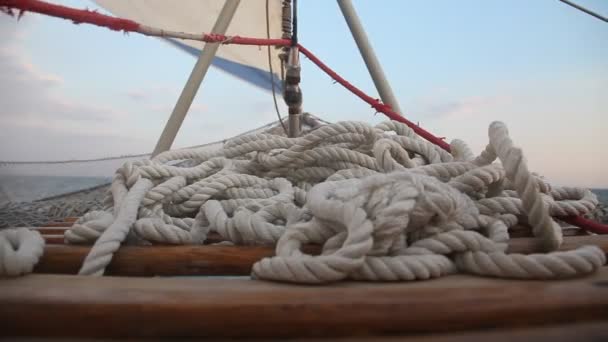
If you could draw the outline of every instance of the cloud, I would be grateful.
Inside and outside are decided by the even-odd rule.
[[[25,62],[5,53],[0,48],[0,82],[1,86],[0,101],[2,108],[0,119],[4,124],[12,124],[19,125],[31,122],[47,121],[94,122],[107,122],[121,114],[101,106],[78,103],[65,96],[59,88],[63,82],[62,78],[56,75],[44,72],[39,70],[29,62]]]
[[[457,120],[485,116],[487,109],[506,104],[512,101],[512,97],[501,95],[497,96],[473,96],[461,99],[436,102],[432,102],[427,99],[420,100],[418,105],[419,109],[415,112],[423,118],[434,119]]]
[[[0,42],[0,125],[3,131],[0,137],[0,159],[12,159],[20,156],[16,153],[28,155],[28,149],[36,148],[40,150],[30,150],[30,155],[46,155],[50,153],[60,157],[62,152],[69,155],[81,156],[85,153],[84,146],[93,151],[85,154],[88,156],[97,154],[94,148],[100,148],[102,154],[107,145],[93,144],[82,139],[83,135],[98,137],[94,141],[100,141],[100,137],[122,141],[129,138],[118,133],[115,124],[128,114],[118,109],[108,107],[104,104],[86,103],[75,100],[64,89],[66,80],[61,76],[43,69],[32,62],[25,50],[24,46],[28,28],[28,20],[23,19],[18,22],[13,18],[6,16],[0,16],[0,32],[3,32],[3,38]],[[45,142],[62,141],[61,145],[43,144]],[[73,142],[79,142],[82,146],[76,146]],[[16,147],[17,143],[27,145]],[[34,142],[28,147],[28,141]],[[19,159],[31,159],[26,156]]]
[[[126,96],[132,100],[139,102],[148,98],[149,98],[149,95],[142,90],[129,90],[124,93]]]
[[[159,113],[164,116],[168,117],[172,112],[174,108],[175,104],[170,102],[166,101],[162,103],[149,103],[144,107],[151,112],[155,113]],[[189,108],[187,117],[193,115],[199,117],[207,112],[208,108],[204,104],[194,102]],[[177,99],[173,100],[177,102]]]
[[[160,97],[164,97],[168,96],[177,98],[182,89],[172,88],[168,86],[160,85],[144,86],[139,88],[126,90],[121,94],[134,101],[139,102],[153,101],[158,99]]]

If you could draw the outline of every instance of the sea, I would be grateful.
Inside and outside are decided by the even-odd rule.
[[[110,183],[112,177],[86,177],[64,176],[45,176],[23,175],[0,175],[0,205],[10,202],[30,202],[68,193],[89,189],[98,186]]]
[[[599,201],[605,206],[608,207],[608,189],[591,189],[597,196]]]

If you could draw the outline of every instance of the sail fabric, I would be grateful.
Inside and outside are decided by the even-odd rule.
[[[119,17],[130,19],[145,25],[152,26],[168,30],[192,33],[210,33],[226,0],[182,0],[178,1],[160,0],[94,0],[97,4]],[[273,81],[277,90],[282,88],[279,76],[281,64],[278,55],[280,50],[270,46],[272,69],[274,73],[271,78],[267,47],[236,45],[224,45],[219,48],[216,56],[212,63],[214,67],[262,89],[271,90]],[[270,38],[281,38],[282,5],[280,0],[244,0],[239,5],[226,33],[230,36],[235,35],[262,38],[267,38],[267,12],[266,5],[268,1],[268,18]],[[205,43],[198,41],[175,39],[167,39],[171,44],[192,55],[198,57]]]

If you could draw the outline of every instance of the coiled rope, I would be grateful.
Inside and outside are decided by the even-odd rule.
[[[346,81],[300,44],[298,50],[334,79],[377,110],[402,123],[390,122],[374,127],[361,123],[346,122],[323,126],[299,138],[292,139],[267,133],[238,137],[226,143],[223,149],[212,153],[198,149],[171,151],[149,160],[125,163],[115,175],[107,202],[109,210],[85,215],[66,235],[67,242],[80,243],[96,241],[81,270],[82,274],[101,275],[121,243],[202,243],[208,231],[215,231],[227,240],[240,244],[277,243],[277,256],[254,264],[254,277],[287,281],[321,283],[347,278],[373,280],[424,279],[457,271],[503,277],[544,279],[566,277],[592,272],[605,262],[605,255],[596,247],[584,247],[574,251],[533,255],[509,255],[504,253],[509,227],[521,220],[529,223],[548,251],[556,249],[562,241],[561,230],[549,215],[562,216],[571,221],[589,225],[580,216],[597,206],[597,200],[589,190],[576,188],[553,188],[541,178],[529,172],[520,149],[514,147],[503,124],[495,123],[490,126],[490,144],[477,159],[462,141],[454,141],[450,145],[404,118]],[[147,26],[131,21],[35,0],[0,0],[0,8],[6,13],[30,11],[124,31],[156,36],[248,45],[284,46],[292,43],[286,39],[267,39],[173,32]],[[43,250],[43,243],[39,235],[12,230],[0,232],[0,275],[15,275],[30,272]],[[323,244],[321,256],[305,255],[297,249],[303,243]],[[177,160],[187,162],[188,168],[170,165]],[[593,229],[606,229],[596,224]],[[493,164],[497,157],[502,164]]]
[[[71,20],[76,24],[86,23],[108,28],[112,30],[127,32],[136,32],[144,35],[185,39],[224,44],[231,44],[285,47],[291,45],[294,41],[284,38],[292,33],[284,28],[294,20],[287,14],[291,12],[291,2],[286,0],[283,3],[283,39],[268,39],[200,33],[186,33],[172,31],[140,24],[131,20],[104,15],[94,11],[82,10],[50,3],[38,0],[0,0],[0,10],[10,15],[14,15],[14,10],[18,10],[18,17],[29,11],[64,19]],[[300,44],[297,44],[300,52],[338,83],[343,86],[356,96],[372,106],[375,110],[384,114],[391,119],[404,123],[420,136],[445,150],[450,151],[450,145],[440,138],[427,131],[395,112],[387,105],[378,100],[371,97],[350,83],[325,64],[310,51]],[[581,216],[567,216],[560,219],[590,231],[603,234],[608,233],[608,226],[586,219]]]
[[[390,120],[374,127],[364,123],[348,122],[320,125],[298,138],[264,132],[240,136],[228,141],[217,151],[198,149],[167,151],[152,159],[126,163],[115,173],[104,211],[91,212],[80,219],[65,234],[66,243],[94,244],[81,269],[80,274],[102,275],[114,252],[123,244],[203,244],[209,232],[215,232],[225,240],[238,245],[276,244],[276,257],[262,259],[253,266],[253,278],[302,283],[324,283],[347,279],[382,281],[427,279],[457,272],[507,278],[550,279],[573,277],[593,272],[605,263],[605,253],[593,245],[566,252],[554,252],[562,243],[562,230],[551,216],[584,215],[597,205],[597,198],[587,189],[552,186],[541,177],[528,171],[521,149],[514,146],[503,123],[493,122],[489,130],[489,144],[477,158],[461,140],[452,141],[450,153],[420,138],[406,125]],[[30,271],[43,250],[43,242],[37,233],[4,231],[0,236],[2,275],[18,275]],[[527,255],[505,253],[510,229],[516,223],[529,224],[548,253]],[[299,249],[303,244],[322,245],[321,255],[307,255]]]

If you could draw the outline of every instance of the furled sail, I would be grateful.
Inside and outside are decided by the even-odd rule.
[[[142,24],[165,29],[192,33],[201,32],[210,33],[213,26],[226,0],[182,0],[178,1],[162,0],[95,0],[95,2],[117,16],[134,20]],[[278,57],[280,50],[270,46],[272,69],[275,74],[271,78],[267,47],[232,45],[225,45],[220,47],[212,65],[226,72],[260,88],[270,90],[273,81],[277,89],[281,88],[278,75],[280,74],[280,61]],[[269,25],[269,38],[281,38],[282,7],[281,0],[247,0],[241,1],[229,26],[226,34],[263,38],[267,37],[267,20]],[[171,44],[197,57],[205,43],[197,41],[170,39]]]

